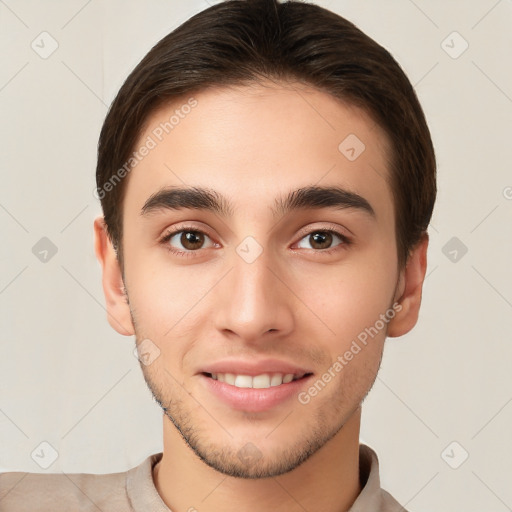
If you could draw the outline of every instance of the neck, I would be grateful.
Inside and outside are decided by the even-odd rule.
[[[359,407],[335,436],[305,462],[290,472],[274,478],[244,479],[227,476],[211,468],[200,460],[182,438],[168,418],[164,414],[164,444],[163,457],[152,473],[155,485],[163,501],[174,512],[215,512],[220,510],[228,512],[272,510],[291,512],[309,510],[321,510],[325,512],[343,512],[348,510],[361,491],[359,479],[359,435],[361,412]]]

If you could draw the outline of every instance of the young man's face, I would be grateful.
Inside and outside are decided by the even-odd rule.
[[[379,127],[359,109],[343,106],[328,94],[300,86],[258,86],[211,90],[194,94],[197,106],[180,110],[189,98],[161,109],[151,116],[135,150],[152,138],[157,144],[129,174],[123,210],[124,275],[129,307],[119,292],[119,276],[112,250],[103,276],[111,322],[122,334],[134,334],[152,363],[140,365],[153,394],[196,453],[211,466],[228,474],[243,476],[269,476],[291,470],[324,445],[358,414],[360,405],[376,378],[386,335],[404,335],[416,322],[424,270],[426,243],[421,245],[408,273],[398,271],[393,199],[388,180],[386,137]],[[307,204],[284,212],[279,207],[294,190],[310,187],[336,187],[361,197],[351,204],[317,207]],[[228,211],[169,207],[177,200],[148,201],[159,192],[194,188],[209,189]],[[167,135],[161,130],[178,108],[180,114]],[[282,383],[276,374],[294,374],[295,381]]]

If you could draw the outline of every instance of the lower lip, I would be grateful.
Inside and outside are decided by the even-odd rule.
[[[209,391],[233,408],[248,412],[262,412],[281,404],[292,397],[296,397],[305,384],[313,375],[309,375],[300,379],[279,385],[261,389],[253,388],[240,388],[214,379],[205,375],[200,376]]]

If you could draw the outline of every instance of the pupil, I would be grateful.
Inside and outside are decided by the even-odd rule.
[[[332,235],[329,233],[316,233],[313,235],[314,243],[316,244],[325,245],[329,246],[332,238]],[[322,248],[326,248],[324,247],[319,247]]]
[[[184,241],[182,240],[182,244],[187,248],[187,244],[193,246],[200,245],[202,241],[201,236],[197,236],[197,232],[186,232],[182,235],[182,239],[184,237]]]

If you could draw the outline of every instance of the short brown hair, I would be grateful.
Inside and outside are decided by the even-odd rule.
[[[430,221],[436,196],[436,161],[429,130],[423,112],[411,83],[391,54],[347,20],[319,6],[299,1],[281,3],[277,0],[228,0],[202,11],[185,22],[155,45],[126,79],[110,108],[100,133],[96,177],[97,191],[101,202],[108,234],[123,268],[122,245],[122,208],[126,179],[115,181],[126,175],[126,164],[149,116],[161,106],[182,96],[217,86],[241,85],[266,79],[301,82],[363,109],[385,130],[391,143],[390,168],[390,184],[394,200],[399,268],[404,266],[411,250],[420,240]]]

